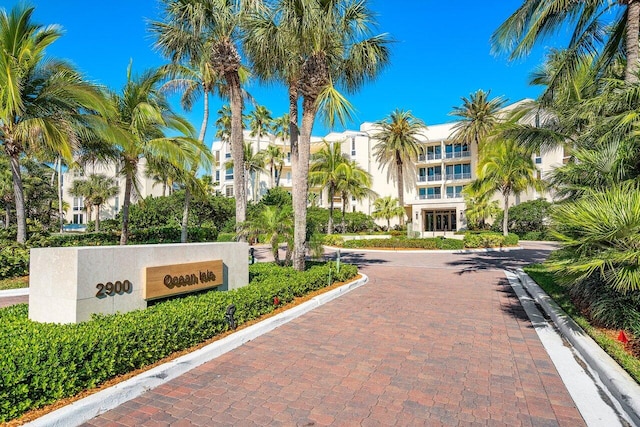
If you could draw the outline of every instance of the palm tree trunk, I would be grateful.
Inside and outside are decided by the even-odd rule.
[[[272,237],[270,242],[275,263],[278,264],[280,263],[279,254],[279,248],[277,235],[272,236]]]
[[[310,139],[316,112],[316,105],[315,100],[308,97],[304,97],[303,104],[303,110],[302,125],[298,144],[292,150],[293,194],[292,193],[294,213],[294,248],[293,267],[298,271],[303,271],[305,267],[306,241],[307,205],[308,183],[310,152]]]
[[[404,190],[403,167],[403,163],[400,157],[399,153],[396,153],[396,161],[398,177],[397,182],[398,198],[400,206],[404,211]],[[404,212],[400,217],[400,226],[404,226],[405,221],[405,217]]]
[[[282,172],[283,167],[283,163],[281,163],[278,169],[278,174],[276,177],[275,186],[278,187],[279,187],[279,184]]]
[[[27,238],[25,202],[19,160],[19,155],[17,152],[14,154],[10,154],[9,156],[11,172],[12,173],[14,197],[16,210],[17,234],[17,243],[25,243]]]
[[[10,203],[7,201],[5,201],[5,213],[4,228],[5,230],[9,228],[10,218]]]
[[[126,245],[128,241],[129,227],[129,211],[131,195],[132,187],[132,181],[133,179],[128,172],[125,181],[125,190],[123,203],[122,214],[122,228],[120,241],[120,245]]]
[[[62,171],[61,167],[62,163],[62,159],[58,157],[57,162],[57,184],[58,206],[60,234],[64,232],[64,213],[63,209],[62,178],[62,174],[61,176]]]
[[[508,234],[508,219],[509,199],[509,194],[508,193],[504,194],[503,193],[504,199],[504,205],[503,226],[503,236],[507,236]]]
[[[332,186],[331,185],[328,192],[329,202],[330,200],[329,216],[327,230],[327,234],[329,235],[333,234],[333,215],[334,203],[333,199],[334,195],[334,191]]]
[[[209,103],[208,92],[205,88],[203,97],[204,99],[203,120],[201,126],[200,132],[199,135],[199,140],[200,142],[204,142],[204,138],[205,138],[209,115]]]
[[[187,184],[185,191],[185,197],[181,227],[181,243],[187,243],[188,237],[188,222],[190,205],[191,195],[190,189]]]
[[[274,188],[274,169],[275,167],[274,162],[272,159],[270,162],[270,188]]]
[[[99,232],[100,230],[100,205],[96,205],[96,213],[95,228],[95,232]]]
[[[246,221],[246,214],[247,200],[245,182],[244,159],[243,140],[242,117],[242,96],[239,76],[237,71],[234,71],[225,73],[225,77],[229,89],[231,113],[231,129],[230,136],[232,155],[234,166],[234,192],[236,203],[236,228],[241,224]],[[244,237],[239,237],[240,242],[244,240]]]
[[[163,181],[163,183],[162,196],[165,197],[166,195],[167,185],[166,181]]]
[[[346,208],[348,201],[348,194],[344,192],[342,199],[342,216],[341,221],[342,233],[346,233],[346,222],[345,218],[346,212]]]
[[[640,67],[639,59],[640,11],[640,0],[627,0],[627,18],[626,41],[626,45],[627,63],[625,69],[625,81],[628,83],[638,83],[638,70]]]

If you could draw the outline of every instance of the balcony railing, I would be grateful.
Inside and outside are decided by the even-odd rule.
[[[441,199],[441,194],[420,194],[419,197],[419,199],[423,200],[428,199]]]
[[[462,193],[447,193],[446,197],[449,199],[452,199],[463,198],[463,197]]]
[[[449,180],[460,180],[471,179],[471,173],[455,173],[453,174],[446,174],[446,179]]]
[[[420,162],[436,160],[442,159],[442,157],[441,153],[427,153],[426,155],[421,153],[418,157],[418,161]]]
[[[433,174],[435,175],[431,175],[427,176],[427,180],[428,182],[441,181],[442,179],[442,174]]]
[[[466,158],[471,156],[471,154],[469,151],[466,151],[462,152],[449,152],[445,153],[445,157],[446,159],[459,158]]]
[[[423,175],[419,176],[418,177],[418,182],[425,182],[427,181],[427,177]]]

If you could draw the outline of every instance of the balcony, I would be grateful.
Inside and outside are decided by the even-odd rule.
[[[418,176],[418,182],[425,182],[427,181],[427,177],[423,175],[422,176]]]
[[[437,199],[441,199],[441,194],[420,194],[419,197],[419,199],[424,200],[430,200]]]
[[[446,174],[446,179],[449,180],[466,180],[471,179],[471,173],[455,173],[453,174]]]
[[[433,175],[427,176],[427,181],[430,182],[441,181],[442,179],[442,174],[435,174]]]
[[[447,193],[446,198],[449,199],[458,199],[463,198],[463,197],[462,193]]]
[[[445,158],[448,159],[464,158],[468,158],[472,156],[470,151],[465,151],[463,152],[449,152],[445,153]]]
[[[421,153],[418,157],[418,162],[421,162],[430,161],[443,159],[441,153],[427,153],[426,155]]]

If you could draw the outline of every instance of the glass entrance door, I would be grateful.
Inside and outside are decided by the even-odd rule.
[[[424,211],[424,231],[456,231],[457,221],[455,209],[449,209],[447,210],[430,210]]]

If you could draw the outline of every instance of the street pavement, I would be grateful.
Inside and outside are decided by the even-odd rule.
[[[338,425],[343,426],[413,425],[446,426],[498,425],[521,426],[582,426],[584,422],[502,271],[543,260],[553,247],[547,243],[526,243],[526,249],[518,251],[462,254],[440,253],[353,252],[341,254],[343,261],[356,263],[369,278],[369,283],[173,380],[87,422],[86,426],[265,426],[269,425],[302,426]],[[266,247],[256,250],[259,259],[269,256]]]

